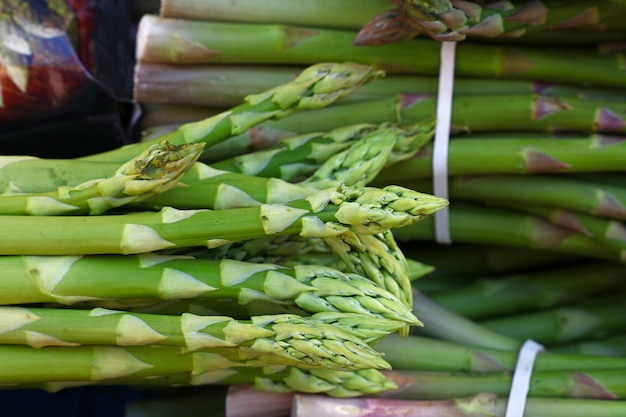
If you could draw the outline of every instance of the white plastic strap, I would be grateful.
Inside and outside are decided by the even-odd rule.
[[[433,147],[432,170],[434,195],[448,199],[448,153],[452,111],[452,105],[454,78],[456,42],[441,42],[440,66],[436,118],[436,127]],[[435,213],[435,242],[443,244],[451,244],[451,239],[449,221],[449,211],[447,207]]]
[[[543,346],[531,340],[527,340],[522,346],[519,353],[517,362],[513,377],[505,414],[505,417],[523,417],[528,393],[530,385],[530,381],[535,360],[538,353],[544,350]]]

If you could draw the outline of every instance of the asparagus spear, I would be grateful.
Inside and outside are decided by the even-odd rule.
[[[69,386],[107,384],[180,386],[185,385],[204,385],[253,384],[256,388],[268,391],[296,391],[323,393],[336,396],[352,396],[378,392],[396,387],[382,373],[373,369],[344,371],[321,368],[305,369],[287,366],[239,366],[230,358],[203,352],[189,352],[181,348],[144,346],[136,347],[96,346],[84,346],[66,347],[50,346],[44,349],[35,349],[28,346],[1,345],[0,354],[7,362],[0,371],[0,380],[5,388],[39,388],[54,392]]]
[[[204,147],[204,143],[194,143],[175,146],[163,142],[149,147],[139,155],[118,168],[112,177],[91,180],[75,186],[59,187],[55,192],[32,194],[4,195],[0,197],[0,213],[4,215],[47,215],[86,214],[97,215],[114,208],[148,199],[155,195],[163,193],[177,186],[184,175],[198,159]]]
[[[481,5],[475,2],[457,2],[446,0],[403,0],[402,9],[409,25],[434,39],[442,41],[464,41],[467,36],[492,37],[502,36],[521,37],[528,31],[540,30],[579,29],[602,30],[613,27],[621,29],[618,18],[625,13],[622,7],[609,1],[600,1],[592,5],[552,2],[548,0],[520,2],[520,4],[500,3]]]
[[[478,374],[410,371],[395,371],[402,375],[413,379],[413,384],[399,391],[394,391],[386,395],[394,398],[413,399],[444,399],[474,395],[483,392],[489,392],[499,396],[505,397],[509,394],[512,378],[511,372]],[[623,382],[625,375],[623,368],[618,370],[578,371],[555,371],[533,372],[528,393],[530,398],[579,398],[611,400],[623,399],[625,394]]]
[[[353,29],[358,27],[369,19],[371,15],[385,10],[388,6],[385,1],[375,0],[345,0],[340,3],[330,5],[316,0],[302,0],[287,10],[281,0],[269,0],[262,5],[253,0],[246,0],[236,3],[232,3],[222,0],[210,0],[202,2],[191,0],[167,0],[162,2],[160,13],[162,17],[188,19],[237,21],[244,22],[268,22],[310,25],[318,25],[339,28]]]
[[[620,151],[624,143],[623,137],[616,137],[597,135],[579,138],[565,138],[559,139],[547,136],[498,138],[494,136],[473,136],[466,138],[453,138],[450,143],[448,156],[449,172],[450,176],[467,175],[499,174],[584,173],[622,171],[617,162],[621,157]],[[432,177],[432,148],[427,146],[414,158],[386,168],[377,177],[383,183],[404,179]]]
[[[135,70],[134,99],[143,104],[142,126],[163,126],[191,121],[206,117],[212,106],[219,108],[235,106],[241,103],[247,95],[257,93],[287,82],[304,69],[298,66],[252,65],[213,65],[209,64],[187,65],[163,64],[139,62]],[[551,96],[561,97],[568,96],[605,98],[612,100],[624,100],[623,90],[593,88],[588,86],[580,86],[519,80],[484,78],[480,79],[468,78],[456,78],[454,85],[454,95],[515,94],[539,93]],[[437,76],[401,73],[388,75],[371,83],[366,84],[351,94],[340,99],[337,103],[382,99],[392,94],[437,95]]]
[[[601,132],[618,136],[625,131],[624,115],[626,114],[626,103],[618,100],[608,100],[597,98],[581,98],[572,96],[554,97],[543,94],[499,94],[497,95],[464,95],[456,97],[452,103],[452,133],[456,135],[460,133],[514,132],[518,135],[522,132],[569,132],[586,133]],[[434,117],[436,110],[436,96],[401,94],[386,97],[381,99],[338,104],[329,108],[309,112],[274,122],[266,123],[268,127],[302,133],[318,130],[326,131],[347,124],[392,122],[406,124],[410,124]],[[606,142],[619,142],[620,138],[613,140],[609,137]]]
[[[324,237],[351,230],[361,233],[378,233],[394,227],[401,227],[420,220],[447,206],[447,200],[395,186],[390,186],[383,189],[373,188],[351,189],[343,186],[320,191],[305,199],[287,204],[266,204],[254,207],[219,210],[179,210],[166,207],[159,212],[133,213],[123,215],[79,216],[64,217],[56,216],[0,216],[0,254],[44,255],[123,254],[150,252],[168,248],[202,246],[215,247],[225,243],[273,235],[298,233],[307,237]],[[29,230],[37,230],[37,234],[25,232]]]
[[[432,300],[457,313],[472,319],[477,319],[507,315],[535,309],[547,308],[570,302],[580,301],[598,294],[619,290],[623,285],[626,274],[626,268],[622,265],[610,262],[596,262],[592,261],[576,265],[545,269],[512,275],[476,280],[466,286],[429,295]]]
[[[161,137],[144,142],[127,145],[111,151],[87,156],[81,159],[92,161],[107,161],[124,162],[151,144],[164,140],[174,145],[195,142],[203,142],[209,147],[228,138],[242,133],[265,120],[282,118],[299,111],[321,108],[356,90],[362,85],[384,75],[384,71],[369,66],[351,63],[315,63],[304,70],[293,80],[263,92],[247,96],[242,104],[216,115],[200,121],[184,124],[174,131]]]
[[[245,262],[227,259],[217,261],[194,259],[190,257],[174,257],[151,254],[121,256],[61,256],[41,257],[7,256],[0,258],[6,277],[1,283],[0,305],[52,302],[71,305],[84,301],[129,300],[179,300],[184,299],[207,300],[217,305],[228,300],[244,305],[255,302],[276,303],[279,309],[289,305],[297,306],[306,313],[329,312],[344,312],[365,314],[411,324],[419,324],[412,312],[389,292],[354,274],[344,274],[329,267],[300,265],[289,268],[271,264]]]
[[[195,169],[183,179],[186,186],[174,189],[133,206],[146,207],[157,209],[165,207],[172,207],[180,209],[225,209],[258,206],[262,204],[282,204],[307,198],[315,193],[315,189],[287,182],[277,178],[265,178],[217,170],[200,163],[196,163]]]
[[[609,297],[593,298],[589,301],[580,301],[541,310],[501,317],[482,320],[479,323],[486,328],[504,335],[519,338],[532,338],[540,343],[551,344],[570,342],[576,340],[604,337],[619,334],[624,331],[624,322],[625,304],[624,297]]]
[[[626,190],[622,187],[586,181],[581,178],[573,179],[568,176],[542,175],[488,175],[484,176],[456,176],[449,179],[449,189],[450,197],[469,200],[488,201],[495,203],[501,202],[508,205],[512,203],[531,206],[536,205],[566,209],[601,217],[624,220],[626,216]],[[403,185],[428,192],[432,187],[429,181],[404,182]]]
[[[488,373],[495,372],[514,371],[516,367],[518,352],[514,351],[471,346],[432,338],[413,335],[404,338],[397,335],[390,335],[376,344],[374,348],[383,353],[393,368],[397,370],[404,370],[449,372]],[[607,370],[624,369],[626,365],[626,358],[603,356],[599,355],[555,353],[551,350],[538,353],[533,366],[533,371],[539,372],[552,371],[566,371]]]
[[[309,366],[343,370],[364,369],[388,369],[388,364],[364,342],[345,328],[316,321],[314,316],[307,318],[291,315],[254,316],[248,321],[237,320],[224,316],[200,316],[189,314],[178,316],[147,314],[133,314],[119,311],[102,309],[82,310],[69,309],[6,307],[0,308],[4,326],[0,339],[1,344],[21,344],[39,348],[49,346],[107,345],[114,346],[136,346],[149,345],[182,347],[193,353],[214,348],[227,348],[228,353],[234,349],[246,348],[253,352],[263,354],[260,358],[252,357],[259,364],[280,364]]]
[[[616,220],[554,207],[525,204],[518,204],[515,209],[543,218],[560,227],[566,228],[590,237],[597,242],[613,250],[622,251],[626,249],[624,223],[620,220]],[[506,207],[511,207],[508,202],[503,204],[502,202],[494,204]]]
[[[407,72],[436,75],[439,69],[440,45],[430,39],[414,40],[376,47],[352,46],[356,31],[340,30],[311,27],[270,24],[232,23],[163,19],[153,16],[144,16],[140,22],[137,40],[137,61],[160,63],[280,64],[305,65],[320,62],[342,62],[347,61],[374,64],[390,73]],[[456,74],[461,77],[522,79],[597,86],[618,87],[626,86],[621,68],[621,54],[603,56],[591,51],[546,50],[539,48],[506,48],[477,44],[463,43],[458,45]],[[576,71],[571,71],[571,62],[577,62]],[[252,48],[249,39],[255,39]]]
[[[539,217],[513,210],[455,202],[450,208],[450,227],[453,242],[497,245],[552,251],[558,253],[623,262],[625,258],[624,252],[612,250],[598,243],[591,238],[571,230],[555,226]],[[394,230],[394,236],[400,241],[410,240],[425,241],[434,241],[433,223],[426,220],[420,223]]]

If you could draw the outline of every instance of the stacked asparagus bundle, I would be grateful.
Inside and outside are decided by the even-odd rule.
[[[387,374],[400,389],[385,393],[391,399],[340,402],[356,411],[393,410],[393,406],[428,407],[434,403],[398,403],[398,398],[417,400],[457,399],[437,405],[452,407],[432,413],[470,413],[474,406],[487,415],[503,415],[518,349],[527,337],[541,342],[551,352],[538,355],[527,408],[527,416],[624,414],[623,399],[623,359],[624,351],[624,253],[623,146],[626,127],[626,88],[623,63],[624,5],[618,1],[584,2],[528,2],[392,1],[334,1],[332,8],[320,0],[301,1],[287,9],[279,1],[247,2],[165,0],[159,15],[144,16],[139,27],[135,98],[146,105],[146,126],[173,129],[187,118],[221,111],[247,94],[261,91],[273,83],[286,82],[306,65],[320,61],[344,59],[385,68],[387,76],[322,109],[264,122],[203,154],[201,161],[233,174],[277,178],[304,186],[324,162],[348,146],[344,140],[349,130],[393,123],[419,126],[435,119],[441,40],[458,40],[448,166],[449,172],[451,246],[435,246],[432,218],[393,231],[399,250],[408,260],[435,266],[435,271],[413,284],[414,313],[425,324],[407,338],[387,336],[375,344],[395,370]],[[382,188],[392,184],[430,193],[432,185],[432,144],[427,144],[410,158],[395,160],[363,183]],[[272,254],[236,250],[240,259],[285,259],[285,248],[302,248],[301,242],[274,241]],[[332,404],[321,410],[321,398],[298,396],[292,411],[308,415],[332,415]],[[338,250],[334,240],[325,239],[325,246],[291,258],[289,262],[314,257],[319,265],[327,261],[324,250]],[[551,398],[548,403],[539,397],[585,397],[581,400]],[[354,256],[344,256],[339,259],[354,264]],[[158,115],[169,114],[165,122],[158,122]],[[381,285],[392,280],[379,276]],[[287,415],[290,406],[277,411]]]
[[[297,156],[319,154],[319,165],[299,170],[297,182],[243,172],[235,173],[199,162],[202,153],[261,122],[325,106],[385,74],[380,70],[366,65],[329,63],[310,66],[289,82],[245,98],[244,102],[215,116],[187,124],[158,139],[76,159],[52,160],[18,156],[1,157],[3,192],[0,196],[1,261],[4,265],[0,301],[0,384],[7,388],[41,388],[54,391],[70,386],[89,384],[161,385],[248,384],[267,391],[301,391],[343,397],[390,390],[397,385],[380,371],[391,367],[373,345],[392,333],[408,334],[409,327],[422,325],[412,311],[411,274],[426,272],[417,261],[408,264],[391,231],[424,219],[447,205],[447,200],[398,186],[373,187],[367,185],[383,167],[411,157],[432,138],[434,123],[363,125],[292,142],[301,146],[274,150],[275,164]],[[264,160],[248,161],[238,167],[262,167]]]
[[[237,101],[241,95],[264,89],[269,84],[290,79],[304,64],[339,58],[374,64],[385,69],[389,75],[328,107],[260,124],[202,161],[210,163],[219,162],[221,169],[241,170],[222,163],[223,159],[239,157],[238,164],[246,164],[239,155],[272,145],[286,137],[324,132],[359,124],[401,123],[407,125],[435,118],[439,53],[439,39],[463,40],[457,47],[455,91],[452,112],[452,131],[448,159],[451,198],[458,203],[450,208],[452,238],[455,242],[482,243],[540,248],[615,260],[625,259],[621,222],[624,218],[620,185],[613,186],[610,174],[622,172],[621,148],[626,127],[626,87],[619,44],[609,43],[625,38],[620,16],[626,12],[620,2],[604,1],[593,5],[544,2],[520,2],[509,5],[476,5],[453,2],[395,2],[403,21],[419,32],[419,37],[365,47],[356,35],[373,17],[395,6],[386,0],[360,2],[342,1],[333,6],[333,18],[327,16],[328,8],[316,0],[301,2],[287,13],[278,2],[269,1],[259,5],[216,1],[208,3],[174,0],[162,2],[159,16],[145,15],[139,24],[135,92],[137,101],[151,105],[186,105],[200,112],[216,111]],[[431,190],[432,145],[427,145],[417,156],[385,168],[371,185],[399,184],[414,189]],[[433,222],[422,222],[396,235],[405,239],[433,240]],[[246,171],[292,180],[296,174],[265,169]],[[608,37],[582,45],[575,36],[592,33]],[[552,48],[538,42],[560,36],[571,41]],[[519,229],[514,238],[507,231]],[[576,71],[567,69],[575,61]],[[492,227],[484,229],[488,217]],[[507,43],[514,32],[516,41]],[[248,39],[256,39],[252,49]]]

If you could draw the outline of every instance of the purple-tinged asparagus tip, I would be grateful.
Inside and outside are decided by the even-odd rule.
[[[572,397],[577,398],[613,399],[614,400],[619,399],[619,396],[610,391],[592,377],[583,373],[577,372],[572,375],[572,380],[571,393]]]
[[[531,83],[532,91],[537,94],[546,94],[546,93],[549,89],[553,87],[553,83],[535,81]]]
[[[505,18],[505,20],[526,23],[532,25],[540,25],[545,23],[549,13],[549,8],[539,1],[535,1],[524,4],[516,12]]]
[[[571,110],[574,108],[563,101],[556,98],[544,95],[537,95],[535,101],[534,114],[533,116],[535,120],[541,120],[555,113],[566,110]]]
[[[605,132],[610,132],[623,131],[626,127],[626,120],[622,117],[610,109],[602,107],[598,109],[596,116],[596,131]]]
[[[596,198],[597,202],[595,210],[595,213],[599,215],[617,219],[626,219],[626,207],[616,198],[611,194],[605,191],[601,190],[598,193]]]
[[[592,6],[581,13],[573,17],[558,24],[551,26],[550,29],[569,29],[578,27],[582,26],[593,25],[598,25],[601,21],[600,14],[599,10],[597,6]]]
[[[431,95],[418,94],[414,94],[402,93],[400,96],[400,110],[402,110],[410,107],[432,97]]]
[[[379,14],[361,28],[353,40],[353,45],[360,46],[380,46],[413,38],[420,34],[418,31],[409,25],[403,13],[398,7]]]
[[[522,151],[522,156],[525,162],[525,173],[546,173],[571,168],[571,165],[560,161],[546,154],[531,148],[524,148]]]
[[[593,236],[579,221],[574,214],[566,210],[562,209],[556,209],[550,217],[552,222],[557,225],[570,229],[574,231],[582,234],[586,236]]]
[[[531,225],[533,232],[533,242],[540,248],[552,248],[557,246],[570,237],[574,232],[570,230],[557,226],[545,220],[538,218],[537,217]]]
[[[597,134],[593,136],[592,143],[592,148],[600,148],[614,146],[623,144],[626,140],[626,136],[614,136],[601,134]]]

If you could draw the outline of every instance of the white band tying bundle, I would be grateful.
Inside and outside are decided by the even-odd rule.
[[[436,128],[433,146],[432,169],[434,195],[448,199],[448,153],[451,125],[455,62],[456,42],[441,42],[441,50],[439,80],[436,116]],[[434,214],[435,228],[435,242],[442,244],[451,244],[449,217],[449,211],[447,207]]]
[[[530,381],[536,357],[538,353],[544,350],[543,346],[531,340],[527,340],[522,346],[519,352],[518,358],[514,372],[505,414],[505,417],[523,417],[530,385]]]

